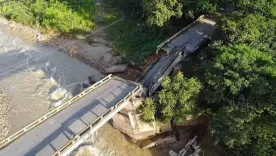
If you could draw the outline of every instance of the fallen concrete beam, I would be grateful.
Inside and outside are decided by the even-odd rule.
[[[119,73],[124,72],[127,68],[128,65],[126,64],[117,64],[119,65],[114,65],[106,70],[105,73],[108,74]]]

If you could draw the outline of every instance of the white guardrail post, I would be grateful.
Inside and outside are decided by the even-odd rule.
[[[111,79],[112,77],[112,75],[111,74],[92,85],[88,88],[73,98],[50,111],[39,118],[21,129],[8,137],[0,142],[0,150],[14,141],[24,134],[37,126],[50,118],[63,110],[75,102],[95,89]]]

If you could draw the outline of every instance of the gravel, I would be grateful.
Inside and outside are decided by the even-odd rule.
[[[0,140],[3,140],[8,134],[11,127],[11,109],[10,100],[8,96],[6,95],[0,90]]]

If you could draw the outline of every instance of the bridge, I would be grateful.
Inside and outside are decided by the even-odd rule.
[[[158,88],[161,84],[163,78],[169,75],[173,69],[175,65],[188,55],[193,53],[197,51],[201,46],[208,42],[211,37],[214,33],[217,27],[215,21],[206,17],[202,15],[199,18],[189,25],[181,30],[177,33],[159,45],[158,44],[156,53],[160,52],[165,52],[168,54],[165,56],[163,56],[153,63],[151,65],[138,80],[139,80],[145,89],[145,91],[149,96],[153,94]]]
[[[0,156],[46,156],[53,155],[57,156],[62,155],[67,155],[86,140],[92,133],[96,131],[107,122],[134,98],[141,93],[142,88],[139,84],[110,75],[107,76],[85,90],[75,97],[52,110],[7,138],[0,142]]]
[[[202,16],[196,21],[173,36],[158,46],[158,51],[161,50],[167,52],[167,56],[161,58],[152,65],[139,80],[143,85],[143,88],[140,84],[109,75],[85,90],[70,100],[55,108],[15,133],[0,142],[0,156],[35,156],[44,156],[55,155],[53,156],[67,155],[86,140],[92,133],[96,131],[127,105],[133,99],[140,95],[144,88],[147,88],[148,95],[151,95],[158,87],[161,83],[162,78],[170,73],[174,65],[180,61],[182,56],[180,53],[193,53],[210,38],[216,28],[215,22]]]

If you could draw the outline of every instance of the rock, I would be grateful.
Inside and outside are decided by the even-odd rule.
[[[43,78],[46,76],[45,72],[42,70],[40,69],[34,72],[36,78],[42,79]]]
[[[147,140],[142,143],[141,143],[140,147],[143,149],[147,149],[155,146],[156,145],[155,142],[152,141],[148,139],[149,140]]]
[[[88,88],[90,86],[88,84],[84,83],[82,85],[83,88]]]
[[[124,72],[127,68],[128,65],[126,64],[121,64],[117,65],[114,65],[106,70],[105,72],[106,74],[119,73]]]
[[[89,76],[88,79],[89,84],[92,85],[95,83],[96,83],[94,76]]]
[[[50,80],[52,84],[52,85],[56,86],[58,84],[56,80],[52,77],[51,76]]]
[[[55,100],[56,101],[60,100],[64,97],[67,92],[65,89],[59,88],[51,94],[51,100]]]

